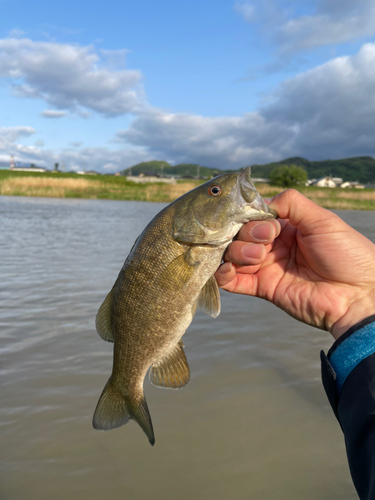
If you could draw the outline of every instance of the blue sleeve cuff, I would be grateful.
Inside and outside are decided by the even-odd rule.
[[[341,337],[337,340],[328,353],[328,359],[336,375],[336,384],[338,392],[340,392],[345,381],[353,369],[363,360],[375,352],[375,315],[364,320],[350,329]]]

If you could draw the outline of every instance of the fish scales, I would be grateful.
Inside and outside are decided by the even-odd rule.
[[[171,207],[156,218],[146,230],[144,236],[135,247],[124,266],[120,278],[117,299],[114,304],[114,332],[127,331],[129,335],[121,335],[119,340],[120,344],[115,356],[114,367],[115,374],[125,368],[132,371],[132,366],[136,367],[135,374],[141,366],[145,373],[150,365],[164,355],[169,348],[174,346],[181,337],[192,318],[192,307],[203,286],[216,270],[220,263],[223,252],[228,243],[215,249],[215,259],[212,250],[204,247],[196,248],[196,257],[206,260],[207,253],[210,258],[205,267],[200,267],[186,286],[179,290],[172,285],[167,290],[168,283],[157,279],[172,260],[186,252],[189,246],[176,244],[170,231],[165,232],[165,228],[171,228],[170,222],[175,214]],[[170,330],[170,336],[165,336],[165,329]],[[135,336],[139,331],[143,332],[141,338]],[[141,343],[142,349],[138,348]]]
[[[106,340],[115,342],[112,374],[103,391],[94,414],[93,424],[96,429],[108,430],[125,424],[130,418],[137,421],[148,437],[152,445],[155,440],[150,416],[143,391],[143,382],[149,367],[151,382],[160,387],[181,388],[189,381],[190,373],[181,339],[192,320],[197,306],[215,318],[220,312],[220,300],[218,288],[213,276],[221,262],[225,250],[242,225],[250,220],[273,218],[277,215],[269,210],[257,192],[251,180],[249,167],[238,174],[223,174],[186,194],[161,211],[147,226],[135,243],[121,270],[114,286],[99,310],[96,322],[98,333]]]

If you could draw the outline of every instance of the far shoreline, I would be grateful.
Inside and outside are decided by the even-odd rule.
[[[28,196],[53,198],[107,199],[111,200],[142,201],[169,203],[205,181],[194,179],[177,180],[176,183],[151,182],[142,184],[129,181],[125,176],[94,175],[81,175],[73,173],[60,173],[13,172],[9,170],[1,170],[0,175],[0,195],[11,196]],[[330,209],[345,210],[375,210],[375,189],[335,188],[328,188],[297,186],[293,187],[322,207]],[[265,198],[269,198],[285,189],[260,182],[256,186],[260,194]]]

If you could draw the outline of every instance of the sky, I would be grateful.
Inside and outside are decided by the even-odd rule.
[[[375,2],[371,0],[204,0],[152,0],[90,2],[86,0],[32,0],[0,0],[0,161],[9,162],[12,154],[16,161],[36,164],[51,169],[56,162],[66,170],[96,170],[102,173],[114,173],[137,163],[154,159],[177,163],[195,163],[214,168],[231,169],[299,156],[312,160],[335,159],[357,156],[375,156]]]

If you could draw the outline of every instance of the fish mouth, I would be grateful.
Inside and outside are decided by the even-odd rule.
[[[259,220],[263,219],[278,218],[277,212],[270,208],[268,206],[264,201],[256,189],[253,182],[251,178],[251,166],[245,168],[239,173],[238,180],[239,188],[238,192],[243,200],[243,204],[249,207],[253,210],[259,211]],[[253,211],[252,219],[256,219]]]

